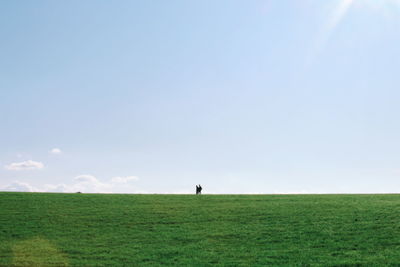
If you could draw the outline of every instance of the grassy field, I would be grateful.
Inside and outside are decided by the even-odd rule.
[[[262,266],[266,265],[287,266],[345,266],[358,265],[379,266],[400,265],[400,195],[178,195],[122,195],[78,194],[10,193],[0,193],[0,266],[155,266],[159,265],[192,266]]]

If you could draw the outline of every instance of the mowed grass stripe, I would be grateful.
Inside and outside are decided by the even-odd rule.
[[[185,195],[128,195],[94,194],[5,193],[0,193],[0,266],[155,266],[160,265],[191,266],[261,266],[270,265],[283,266],[398,265],[400,261],[400,195]]]

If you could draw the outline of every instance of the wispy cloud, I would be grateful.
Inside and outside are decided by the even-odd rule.
[[[13,163],[5,166],[5,169],[14,171],[29,170],[38,170],[43,168],[44,166],[44,164],[40,162],[38,162],[31,160],[21,162]]]
[[[52,154],[57,155],[62,154],[62,153],[61,149],[57,148],[54,148],[50,150],[49,153]]]
[[[116,183],[127,183],[131,181],[135,181],[140,179],[136,176],[127,176],[125,177],[113,177],[111,180],[111,182]]]

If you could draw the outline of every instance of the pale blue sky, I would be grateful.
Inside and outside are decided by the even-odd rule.
[[[400,14],[400,0],[361,0],[179,1],[40,1],[1,1],[0,9],[0,189],[7,190],[177,193],[193,192],[195,184],[202,183],[205,193],[333,193],[400,192]],[[49,153],[54,148],[60,149],[61,153]]]

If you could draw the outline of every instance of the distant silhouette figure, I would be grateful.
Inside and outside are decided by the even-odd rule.
[[[196,185],[196,195],[201,194],[202,188],[200,184],[198,185]]]

